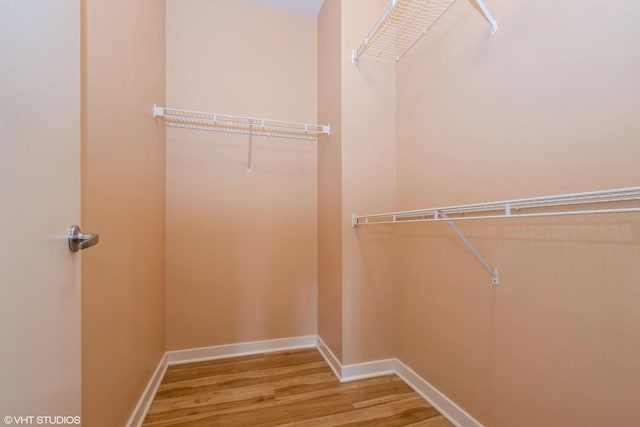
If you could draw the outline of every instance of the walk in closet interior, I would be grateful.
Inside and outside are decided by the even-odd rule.
[[[318,346],[342,379],[402,369],[426,387],[421,391],[460,425],[496,427],[640,425],[640,143],[640,5],[636,1],[555,0],[324,0],[314,13],[286,10],[284,2],[233,0],[88,0],[82,2],[82,228],[100,231],[100,244],[82,254],[82,417],[87,426],[124,426],[153,393],[152,377],[171,361],[202,357],[247,343]]]

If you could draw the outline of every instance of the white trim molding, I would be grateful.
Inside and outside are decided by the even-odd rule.
[[[315,335],[306,336],[239,343],[190,349],[171,351],[167,352],[169,366],[170,365],[197,362],[225,358],[287,350],[307,348],[316,348],[317,339]]]
[[[159,362],[159,363],[151,377],[136,406],[125,427],[138,427],[142,426],[143,422],[160,385],[168,366],[168,358],[166,352]]]
[[[458,427],[484,427],[481,423],[475,419],[451,400],[444,394],[429,383],[401,361],[394,358],[395,366],[395,374],[397,375],[432,406],[446,418]]]
[[[342,382],[342,365],[340,361],[326,344],[321,338],[320,336],[317,336],[317,348],[320,353],[323,357],[334,373],[337,378]]]
[[[340,382],[347,382],[362,379],[393,374],[398,376],[441,414],[457,427],[482,427],[484,426],[446,396],[398,359],[393,358],[348,365],[343,365],[321,338],[317,337],[317,346],[319,351],[329,365]]]
[[[384,359],[380,360],[342,366],[342,374],[340,380],[342,382],[347,382],[380,376],[395,374],[395,359]]]
[[[394,363],[394,359],[387,359],[343,366],[340,361],[322,339],[318,335],[317,340],[317,348],[340,382],[348,382],[373,377],[391,374],[395,374]]]
[[[457,427],[484,427],[481,423],[476,420],[441,392],[401,361],[393,358],[348,365],[343,365],[322,339],[317,335],[306,336],[232,344],[174,351],[167,351],[160,361],[147,386],[141,396],[128,422],[125,427],[140,427],[153,400],[168,366],[172,365],[279,351],[308,348],[317,348],[341,383],[362,379],[393,374],[397,375],[446,418]]]

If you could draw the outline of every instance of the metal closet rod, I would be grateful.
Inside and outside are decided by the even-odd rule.
[[[367,225],[427,222],[446,222],[474,256],[491,275],[492,284],[497,285],[499,281],[498,269],[492,267],[453,222],[463,220],[544,217],[579,215],[635,213],[640,212],[640,206],[620,208],[594,208],[594,204],[603,203],[627,202],[640,200],[640,186],[607,190],[537,197],[475,204],[459,205],[455,206],[365,215],[352,215],[352,227]],[[567,210],[547,211],[555,207],[569,207],[573,207]],[[522,212],[526,209],[546,209],[542,212]]]

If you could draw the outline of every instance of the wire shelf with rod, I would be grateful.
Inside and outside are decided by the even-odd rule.
[[[640,213],[640,186],[607,190],[537,197],[435,208],[363,215],[353,214],[352,219],[352,227],[388,224],[432,222],[446,222],[488,272],[491,276],[493,285],[499,283],[498,271],[489,264],[466,238],[454,223],[457,221],[491,219],[504,219],[609,214]]]
[[[266,136],[271,137],[313,140],[320,136],[330,134],[330,126],[259,118],[204,112],[162,107],[154,105],[154,117],[163,117],[167,126],[232,133],[236,133]]]
[[[330,126],[250,117],[195,111],[163,107],[154,105],[154,118],[162,117],[168,127],[173,127],[249,135],[248,149],[247,172],[252,172],[253,135],[261,136],[305,140],[314,140],[320,136],[330,134]]]
[[[640,202],[640,187],[624,188],[590,192],[538,197],[474,204],[386,213],[353,216],[353,226],[387,223],[455,221],[466,220],[515,218],[561,216],[640,212],[640,203],[630,206],[615,208],[607,205],[611,203],[630,202]]]
[[[353,51],[352,62],[356,65],[361,55],[387,61],[399,61],[431,28],[453,4],[456,0],[390,0],[382,14],[358,48]],[[491,26],[491,34],[495,33],[498,28],[498,24],[482,0],[474,0]]]

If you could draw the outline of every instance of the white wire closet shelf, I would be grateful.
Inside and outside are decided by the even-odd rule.
[[[167,126],[212,131],[273,137],[312,140],[320,136],[330,134],[330,126],[259,118],[195,111],[164,107],[154,105],[154,117],[163,117]]]
[[[488,263],[465,237],[455,224],[456,221],[490,219],[546,217],[605,214],[640,213],[640,186],[607,190],[518,199],[483,203],[385,213],[363,215],[353,214],[352,219],[352,227],[382,224],[416,223],[425,222],[446,222],[483,266],[491,275],[493,284],[499,284],[498,271]]]
[[[538,197],[474,204],[386,213],[353,216],[353,226],[395,223],[431,222],[489,219],[539,217],[623,213],[640,212],[640,205],[617,208],[597,208],[598,204],[640,201],[640,187],[631,187],[616,189],[579,193]]]
[[[390,0],[384,11],[358,48],[353,51],[352,62],[356,65],[361,55],[387,61],[399,61],[429,30],[453,4],[456,0]],[[491,34],[495,33],[498,28],[498,24],[482,0],[474,0],[491,26]]]

